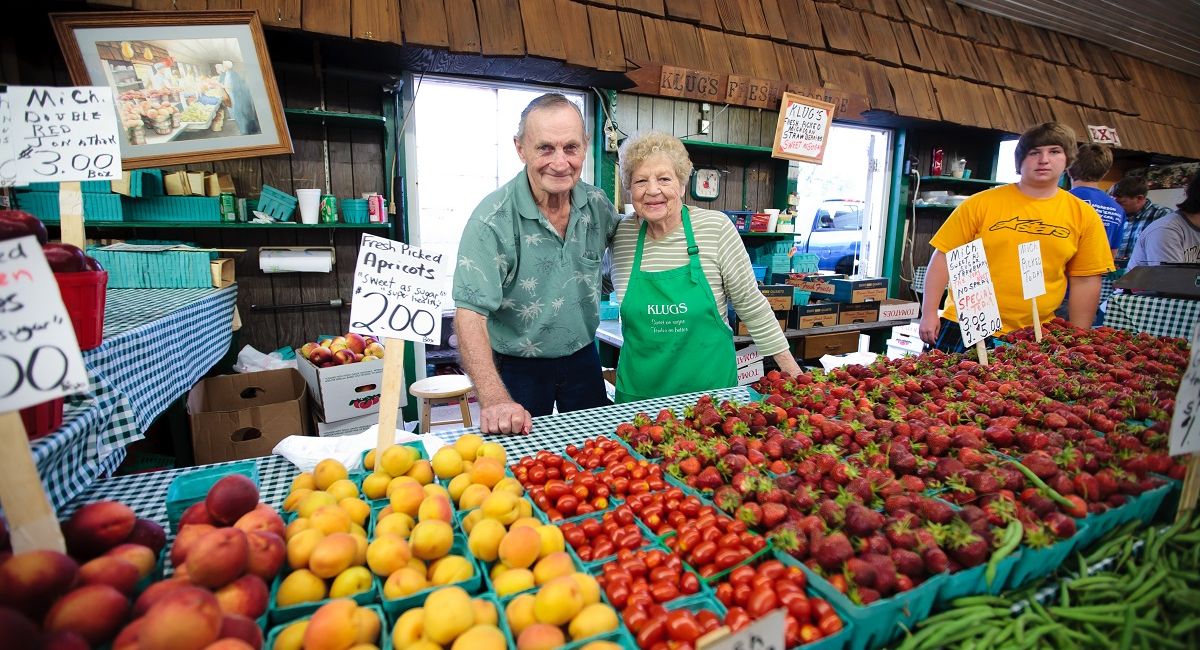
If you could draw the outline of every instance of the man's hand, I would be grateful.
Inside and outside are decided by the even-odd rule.
[[[931,346],[935,346],[940,329],[940,319],[935,311],[928,311],[922,315],[919,327],[919,335],[922,341]]]
[[[532,419],[530,413],[519,404],[512,401],[508,401],[495,404],[482,408],[480,414],[480,429],[483,434],[528,434],[532,427]]]

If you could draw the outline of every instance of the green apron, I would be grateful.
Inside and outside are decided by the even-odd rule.
[[[618,403],[735,386],[737,382],[735,354],[731,330],[721,317],[711,288],[701,266],[687,207],[683,206],[682,221],[688,247],[689,261],[687,265],[661,272],[641,272],[641,260],[647,224],[642,222],[628,285],[620,306],[623,343],[617,370],[616,399]]]

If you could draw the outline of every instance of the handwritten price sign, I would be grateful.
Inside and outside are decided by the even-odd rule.
[[[1180,382],[1169,434],[1169,454],[1173,456],[1200,451],[1200,323],[1193,330],[1190,362]]]
[[[785,609],[776,609],[740,631],[720,638],[708,643],[703,643],[703,639],[698,647],[702,650],[782,650],[786,649],[785,640],[785,626],[786,622]]]
[[[55,279],[35,237],[28,236],[0,242],[0,412],[13,411],[85,390],[88,380],[72,324],[63,304]]]
[[[1018,245],[1018,251],[1023,290],[1023,296],[1025,300],[1030,300],[1046,293],[1044,271],[1044,267],[1040,250],[1040,242],[1035,240]]]
[[[16,164],[11,137],[12,114],[9,107],[8,92],[0,93],[0,187],[10,187],[15,184],[16,176]]]
[[[950,251],[947,256],[950,283],[957,312],[964,345],[969,348],[994,333],[1002,327],[997,301],[983,244],[979,238],[971,242]]]
[[[433,254],[412,246],[380,237],[363,234],[355,273],[350,323],[350,332],[386,338],[396,338],[434,344],[440,343],[441,318],[440,305],[446,294],[446,285],[449,274],[441,254]]]
[[[102,180],[121,179],[120,144],[117,138],[117,120],[111,88],[99,86],[55,87],[9,86],[7,91],[11,124],[11,140],[16,162],[16,184],[25,185],[31,182]]]
[[[772,152],[773,157],[821,164],[835,108],[835,105],[790,93],[784,93],[781,100],[781,105]]]

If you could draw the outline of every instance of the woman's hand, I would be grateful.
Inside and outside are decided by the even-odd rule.
[[[772,356],[773,359],[776,363],[781,371],[793,377],[799,376],[803,372],[796,360],[789,350],[785,350]]]
[[[922,341],[931,346],[935,346],[941,325],[937,312],[933,310],[928,310],[921,317],[919,329],[919,334]]]

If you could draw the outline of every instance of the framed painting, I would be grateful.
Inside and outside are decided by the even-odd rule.
[[[292,146],[257,12],[251,11],[207,11],[199,12],[107,12],[50,14],[74,84],[112,87],[118,122],[123,166],[128,169],[257,156],[292,153]]]

